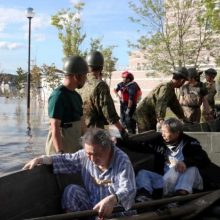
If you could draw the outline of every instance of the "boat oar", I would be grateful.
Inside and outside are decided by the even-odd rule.
[[[144,220],[148,219],[153,220],[171,219],[179,217],[181,217],[182,220],[191,219],[209,207],[220,198],[220,190],[217,190],[202,196],[194,199],[179,207],[163,209],[158,211],[151,212],[147,212],[140,214],[132,216],[129,216],[129,220]],[[114,218],[110,220],[127,220],[127,217],[123,217],[119,218]]]
[[[139,210],[145,208],[151,207],[154,206],[158,206],[170,203],[177,202],[183,202],[192,200],[205,195],[211,192],[200,192],[202,193],[191,194],[183,196],[179,196],[171,197],[155,200],[144,202],[134,204],[131,209],[134,209]]]
[[[131,209],[135,209],[138,210],[150,207],[163,205],[166,204],[174,202],[182,202],[192,200],[196,198],[200,197],[209,193],[210,192],[203,192],[201,193],[191,194],[184,196],[180,196],[172,197],[161,199],[155,200],[139,203],[134,204]],[[28,219],[31,220],[53,220],[76,219],[89,217],[98,215],[98,212],[94,210],[86,210],[84,211],[71,212],[67,213],[54,215],[39,217]],[[117,212],[124,211],[124,209],[120,207],[116,207],[113,211],[113,212]]]
[[[208,208],[218,200],[220,199],[220,189],[215,191],[214,191],[208,194],[198,198],[198,199],[191,201],[188,204],[189,206],[197,208],[196,209],[196,211],[191,213],[190,215],[182,219],[190,219],[196,216],[206,209]]]
[[[128,220],[126,219],[133,220],[144,220],[148,219],[153,220],[162,220],[167,219],[169,220],[174,218],[181,217],[188,215],[193,212],[195,211],[195,207],[192,207],[188,206],[186,207],[182,207],[172,208],[166,209],[161,212],[154,211],[148,212],[146,212],[139,214],[127,217],[112,218],[111,220]]]

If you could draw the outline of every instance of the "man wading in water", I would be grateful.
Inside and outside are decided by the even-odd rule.
[[[65,59],[63,71],[65,75],[64,83],[53,91],[53,92],[49,98],[48,108],[48,112],[50,119],[50,128],[47,139],[45,150],[47,155],[58,153],[76,152],[80,148],[79,143],[79,139],[83,132],[83,120],[81,120],[83,113],[82,104],[82,100],[79,94],[74,90],[77,88],[82,88],[84,85],[86,80],[88,69],[87,63],[82,57],[78,56],[72,56]]]

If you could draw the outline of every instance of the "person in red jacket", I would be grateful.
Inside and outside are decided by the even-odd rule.
[[[127,71],[126,71],[122,73],[122,75],[123,81],[118,84],[114,90],[115,95],[120,98],[120,115],[123,126],[127,128],[129,133],[134,134],[136,133],[136,123],[134,119],[132,117],[136,109],[137,103],[139,101],[141,94],[141,90],[137,83],[135,81],[134,83],[134,78],[133,74]]]

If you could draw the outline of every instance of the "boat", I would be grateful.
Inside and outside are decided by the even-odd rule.
[[[82,182],[79,174],[66,175],[62,174],[56,175],[52,173],[52,166],[48,165],[41,165],[31,170],[22,170],[0,177],[0,220],[11,220],[30,219],[34,220],[49,219],[85,219],[89,217],[97,215],[96,211],[91,210],[69,213],[62,213],[60,204],[61,194],[66,186],[71,183],[82,184]],[[136,215],[129,217],[130,220],[153,219],[196,219],[199,215],[201,220],[205,220],[206,211],[210,217],[214,212],[218,217],[215,219],[220,219],[220,190],[217,190],[209,192],[202,192],[184,196],[179,196],[154,200],[147,202],[134,204],[133,209],[137,211]],[[216,160],[220,163],[219,157],[215,151],[219,151],[214,146],[218,146],[219,140],[219,132],[189,132],[189,135],[196,137],[202,144],[207,151],[211,159]],[[126,151],[134,166],[135,170],[143,169],[149,169],[153,168],[154,158],[151,154],[148,155],[127,150]],[[154,131],[149,131],[147,132],[131,136],[132,139],[145,140],[155,137],[158,133]],[[168,207],[168,204],[174,204],[178,204],[178,206]],[[126,219],[122,217],[121,220]]]
[[[189,131],[194,132],[220,132],[220,119],[219,117],[217,118],[216,119],[205,122],[199,123],[188,123],[184,125],[184,131],[189,132]]]

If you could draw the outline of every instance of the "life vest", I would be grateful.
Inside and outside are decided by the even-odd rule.
[[[142,92],[138,84],[137,83],[132,81],[132,82],[127,83],[126,85],[121,88],[122,101],[127,103],[129,99],[129,91],[128,93],[129,87],[130,85],[135,84],[136,86],[136,91],[134,97],[134,104],[138,104],[136,103],[139,102],[141,98],[142,94]]]

